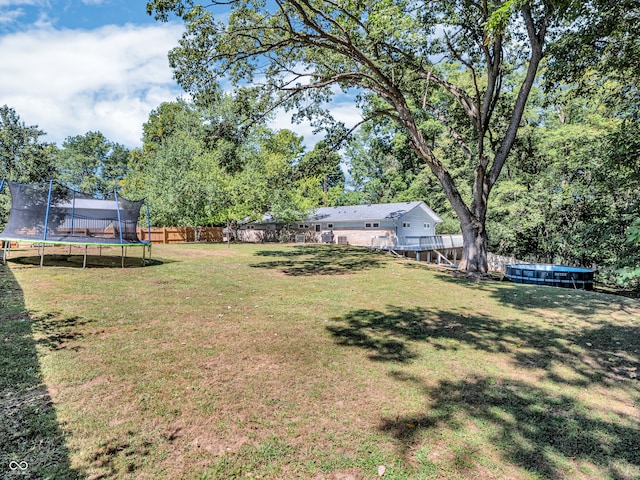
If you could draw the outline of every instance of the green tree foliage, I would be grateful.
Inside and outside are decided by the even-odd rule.
[[[150,206],[152,224],[159,226],[196,226],[207,225],[220,221],[218,217],[224,198],[223,188],[224,182],[223,178],[224,174],[217,157],[218,152],[206,150],[206,135],[205,124],[207,120],[203,112],[187,102],[179,101],[170,103],[164,103],[151,113],[148,120],[143,127],[143,149],[134,153],[130,164],[131,170],[125,181],[124,190],[128,196],[136,196],[146,198]]]
[[[36,126],[27,126],[13,109],[5,105],[0,108],[0,181],[4,179],[25,183],[38,183],[51,180],[55,175],[54,157],[56,149],[55,145],[42,141],[40,137],[46,134]],[[10,197],[7,186],[0,194],[0,228],[4,226],[10,209]]]
[[[296,195],[296,185],[294,181],[294,165],[303,153],[302,138],[288,130],[273,131],[262,125],[253,131],[241,149],[238,155],[243,165],[243,169],[229,174],[229,196],[232,202],[228,217],[234,220],[239,220],[244,218],[259,219],[268,211],[277,219],[287,221],[297,218],[304,209],[300,202],[301,198]]]
[[[81,192],[91,194],[99,198],[103,198],[112,192],[120,190],[121,182],[127,173],[127,169],[130,157],[130,152],[125,146],[109,141],[101,132],[87,132],[86,134],[69,137],[63,142],[62,147],[58,152],[56,158],[59,174],[59,181],[69,187]]]
[[[495,190],[488,223],[492,251],[536,262],[556,262],[574,265],[597,266],[601,280],[611,282],[623,279],[619,272],[638,265],[638,253],[627,240],[627,233],[640,213],[640,162],[631,161],[634,142],[629,138],[626,125],[603,100],[621,87],[618,83],[609,82],[599,95],[586,97],[578,94],[578,90],[564,90],[555,96],[551,105],[537,104],[526,119],[526,125],[513,152],[514,157]]]
[[[126,181],[126,190],[147,198],[151,207],[152,221],[155,225],[199,226],[235,222],[248,218],[258,219],[267,211],[280,219],[290,219],[311,206],[303,194],[306,178],[297,178],[294,166],[303,154],[302,138],[287,130],[273,131],[261,123],[246,122],[250,116],[245,97],[240,98],[218,93],[218,101],[205,106],[179,101],[162,105],[152,112],[144,127],[143,150],[134,153],[131,172]]]
[[[45,142],[39,138],[46,134],[36,126],[27,126],[13,109],[5,105],[0,108],[0,178],[26,183],[36,183],[50,180],[55,174],[53,155],[56,149],[53,144]]]
[[[578,4],[567,19],[570,23],[567,34],[550,44],[550,61],[545,73],[546,91],[551,94],[560,88],[579,91],[585,98],[595,99],[610,109],[609,116],[619,120],[602,139],[597,141],[598,147],[594,149],[594,154],[600,161],[601,167],[595,177],[601,188],[603,197],[610,198],[608,211],[616,212],[595,228],[594,237],[602,240],[611,258],[604,262],[607,267],[618,265],[618,280],[631,284],[640,285],[640,257],[631,232],[625,243],[621,231],[633,232],[630,222],[640,214],[638,202],[638,171],[640,163],[640,145],[638,138],[640,127],[640,4],[635,0],[589,0]],[[615,244],[606,240],[605,235],[615,240]],[[603,264],[601,253],[598,263]]]
[[[578,2],[567,19],[569,26],[566,33],[551,44],[550,51],[552,60],[545,78],[553,83],[581,83],[589,73],[595,71],[625,83],[637,83],[640,79],[640,5],[637,0],[590,0]]]
[[[147,3],[147,10],[163,21],[174,13],[184,20],[187,28],[179,47],[171,51],[170,58],[177,79],[183,87],[197,95],[207,95],[217,78],[229,78],[237,84],[261,83],[258,89],[267,98],[298,110],[299,114],[316,117],[327,113],[321,105],[332,98],[336,87],[359,93],[359,104],[366,120],[383,116],[391,118],[404,129],[417,156],[441,185],[459,220],[464,238],[464,249],[461,267],[473,272],[485,272],[487,235],[485,225],[489,195],[502,170],[513,144],[544,50],[547,33],[557,26],[570,1],[540,1],[511,0],[496,2],[459,0],[354,2],[350,0],[277,0],[273,5],[247,0],[209,2],[207,8],[190,0],[155,0]],[[438,121],[467,163],[469,187],[461,186],[454,178],[448,164],[432,146],[430,124]],[[217,20],[213,10],[221,5],[229,6],[230,14],[226,23]],[[517,69],[523,72],[520,83],[508,83],[504,79]],[[508,104],[502,94],[511,87]]]
[[[443,220],[438,226],[438,233],[459,233],[459,224],[455,218],[455,214],[438,182],[420,160],[411,147],[410,139],[404,130],[388,119],[381,118],[372,121],[362,127],[352,138],[346,150],[345,157],[349,172],[351,195],[351,201],[358,204],[371,203],[397,202],[422,200],[437,211]],[[432,144],[435,151],[437,140],[441,138],[439,125],[432,126]],[[466,174],[464,168],[456,169],[452,163],[449,167],[455,177]]]
[[[307,179],[301,193],[310,199],[310,206],[313,207],[318,205],[335,206],[340,202],[344,191],[345,183],[345,176],[341,165],[342,157],[328,146],[327,142],[321,141],[315,144],[314,148],[303,156],[295,166],[295,177],[300,180]]]

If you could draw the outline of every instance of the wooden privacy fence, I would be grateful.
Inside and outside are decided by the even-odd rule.
[[[197,241],[214,243],[223,241],[223,227],[153,227],[150,229],[140,228],[137,229],[138,238],[143,241],[151,241],[152,244],[169,244],[193,242]]]

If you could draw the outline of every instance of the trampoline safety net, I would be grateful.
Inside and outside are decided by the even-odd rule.
[[[0,237],[3,240],[26,241],[52,243],[75,243],[87,245],[131,245],[145,243],[140,241],[137,235],[137,223],[143,201],[130,201],[114,193],[113,199],[97,199],[89,195],[77,192],[54,182],[28,185],[8,181],[12,203],[8,221]]]

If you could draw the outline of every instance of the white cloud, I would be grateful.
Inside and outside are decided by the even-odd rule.
[[[182,93],[173,80],[167,57],[168,51],[175,46],[183,30],[183,26],[172,24],[161,24],[150,26],[107,26],[92,30],[60,30],[44,24],[26,31],[0,36],[0,103],[13,107],[27,125],[36,124],[48,134],[47,140],[61,143],[66,137],[99,130],[109,139],[132,147],[139,146],[143,124],[148,118],[148,114],[162,102],[173,100]]]
[[[37,6],[46,5],[48,2],[48,0],[0,0],[0,7],[3,7],[16,5]]]
[[[0,11],[0,24],[6,24],[13,23],[19,18],[24,15],[24,11],[21,9],[17,9],[11,10]]]

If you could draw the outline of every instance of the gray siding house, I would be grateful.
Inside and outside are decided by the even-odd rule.
[[[408,202],[318,208],[305,218],[287,225],[276,220],[267,214],[259,221],[242,223],[238,231],[238,238],[242,241],[256,242],[275,241],[283,238],[282,231],[287,232],[290,241],[345,244],[391,250],[398,254],[430,262],[454,264],[462,254],[463,239],[461,235],[436,235],[436,225],[442,222],[441,218],[422,201]]]
[[[441,218],[422,201],[331,207],[318,208],[304,220],[291,225],[292,229],[302,232],[309,232],[320,240],[354,245],[373,246],[379,246],[399,244],[416,241],[421,238],[434,237],[436,224],[442,222]]]
[[[462,237],[454,235],[436,235],[436,225],[442,222],[441,218],[422,201],[361,205],[318,208],[305,218],[287,225],[275,219],[267,212],[259,221],[241,221],[237,233],[238,240],[249,242],[265,242],[278,241],[283,238],[283,231],[290,235],[290,241],[345,244],[378,248],[392,248],[398,250],[421,251],[457,248],[462,247]]]
[[[263,215],[262,219],[254,221],[250,221],[246,219],[240,221],[235,234],[239,241],[253,243],[276,242],[281,239],[281,230],[286,227],[286,223],[281,222],[273,218],[269,211]],[[226,227],[222,232],[227,234]]]

